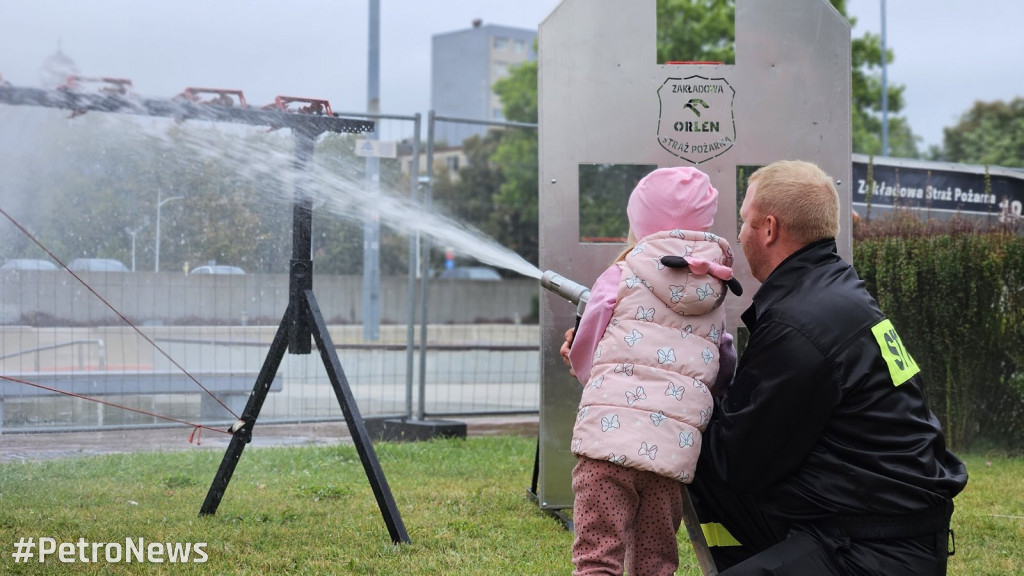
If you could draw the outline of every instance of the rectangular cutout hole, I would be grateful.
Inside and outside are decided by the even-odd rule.
[[[735,64],[735,1],[696,2],[673,0],[657,0],[657,53],[658,63],[674,64],[692,63]]]
[[[630,194],[638,182],[658,166],[651,164],[624,164],[595,163],[579,165],[578,173],[579,183],[579,241],[586,243],[625,243],[628,234],[629,226],[626,209]]]

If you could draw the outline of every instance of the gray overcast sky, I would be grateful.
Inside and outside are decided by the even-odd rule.
[[[368,1],[359,0],[0,0],[0,76],[18,86],[38,86],[40,64],[60,46],[85,75],[132,78],[137,92],[152,97],[172,97],[188,86],[243,89],[250,105],[264,105],[279,94],[329,99],[335,112],[366,110]],[[887,37],[896,58],[888,73],[889,82],[906,86],[906,114],[914,131],[924,138],[923,146],[941,143],[942,128],[951,125],[976,101],[1008,100],[1024,94],[1024,2],[1017,0],[891,0],[887,2]],[[434,34],[467,28],[475,17],[489,23],[534,29],[558,4],[560,0],[381,0],[381,111],[390,114],[426,113],[430,107],[430,38]],[[852,35],[880,31],[880,0],[848,0],[848,9],[857,22]]]

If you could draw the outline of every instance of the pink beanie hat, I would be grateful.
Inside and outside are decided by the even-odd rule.
[[[694,167],[671,167],[657,169],[646,176],[637,184],[628,201],[627,214],[631,229],[638,240],[657,232],[679,229],[697,231],[707,231],[712,226],[717,209],[718,192],[711,186],[709,176]]]

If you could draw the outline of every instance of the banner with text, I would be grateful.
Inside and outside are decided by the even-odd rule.
[[[855,160],[852,165],[853,191],[853,209],[864,209],[869,202],[874,207],[904,207],[976,215],[1002,215],[1001,219],[1021,217],[1024,200],[1024,170],[1018,172],[1002,168],[992,168],[988,176],[989,184],[987,189],[985,170],[957,170],[947,163],[906,162],[902,163],[882,163],[876,159],[872,167],[872,185],[869,197],[868,162]],[[928,167],[933,163],[937,168]]]

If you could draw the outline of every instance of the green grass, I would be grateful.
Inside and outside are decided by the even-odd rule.
[[[402,444],[378,443],[376,450],[412,544],[393,545],[356,452],[352,446],[247,449],[215,516],[197,516],[223,453],[215,451],[128,454],[0,465],[0,574],[316,574],[423,575],[431,574],[542,575],[570,573],[571,534],[525,495],[531,479],[536,439],[520,437],[485,437]],[[954,514],[958,551],[951,560],[950,575],[1024,574],[1024,459],[967,457],[971,480]],[[52,537],[58,542],[121,542],[128,538],[143,538],[148,542],[206,542],[206,564],[107,564],[100,549],[98,563],[62,564],[52,555],[45,564],[13,562],[14,543],[22,537]],[[681,529],[681,574],[700,573]]]

